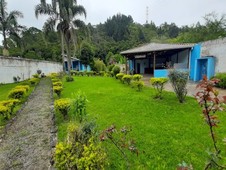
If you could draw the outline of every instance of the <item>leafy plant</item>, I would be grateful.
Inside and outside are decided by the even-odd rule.
[[[56,81],[58,82],[53,82],[53,86],[62,86],[62,82],[60,81]]]
[[[168,81],[168,78],[151,78],[150,81],[153,87],[155,88],[156,92],[155,98],[163,99],[162,98],[162,92],[164,88],[165,83],[169,82]]]
[[[86,116],[87,112],[86,109],[88,100],[87,99],[85,95],[85,94],[80,91],[78,91],[77,94],[74,94],[74,101],[73,103],[75,107],[75,113],[81,123],[83,121],[85,116]]]
[[[37,73],[39,76],[40,78],[40,76],[42,72],[43,71],[39,69],[38,68]]]
[[[100,71],[99,74],[100,72],[100,76],[103,76],[101,77],[105,76],[105,71]]]
[[[206,76],[204,76],[202,81],[197,85],[198,91],[195,96],[197,101],[202,108],[203,118],[204,116],[205,121],[209,127],[210,132],[210,136],[213,143],[213,151],[209,151],[209,157],[210,155],[209,161],[206,165],[205,169],[215,168],[220,169],[225,169],[226,167],[226,166],[224,166],[220,165],[219,161],[222,159],[221,154],[220,156],[221,151],[217,145],[217,139],[216,135],[214,131],[215,128],[218,127],[219,122],[220,122],[216,113],[223,110],[222,103],[226,101],[226,96],[223,97],[224,101],[221,101],[219,97],[219,92],[212,87],[217,83],[219,83],[219,79],[213,79],[209,81],[208,81]]]
[[[8,95],[8,98],[16,99],[20,99],[25,95],[26,91],[26,89],[24,88],[15,88],[11,90]]]
[[[144,86],[144,82],[142,81],[133,81],[132,83],[132,87],[135,88],[137,88],[138,91],[141,91]]]
[[[31,78],[29,81],[31,85],[36,85],[39,81],[39,79],[37,78]]]
[[[138,81],[143,77],[142,75],[138,74],[134,74],[133,76],[133,80]]]
[[[187,96],[187,91],[186,87],[188,79],[188,74],[189,76],[188,72],[172,69],[171,71],[170,69],[168,76],[174,90],[174,92],[175,92],[180,103],[183,103],[185,100],[186,94]]]
[[[15,89],[19,89],[24,88],[26,91],[27,93],[30,89],[30,86],[28,85],[19,85],[15,87]]]
[[[120,73],[120,67],[118,66],[114,66],[112,70],[113,72],[114,77],[115,76],[119,73]]]
[[[116,76],[116,78],[120,80],[122,82],[124,81],[122,79],[125,74],[123,73],[118,73]]]
[[[224,88],[225,90],[226,86],[226,73],[217,73],[215,77],[213,78],[216,78],[220,80],[217,84],[216,82],[216,86],[222,88]]]
[[[128,83],[126,84],[130,85],[133,77],[132,75],[125,75],[122,77],[122,81]]]
[[[71,107],[71,103],[70,99],[66,98],[62,98],[62,99],[55,100],[54,105],[55,109],[61,113],[63,115],[64,119],[66,119],[66,115],[67,117],[69,111]]]
[[[61,86],[53,86],[53,92],[57,94],[58,97],[62,96],[61,95],[61,91],[62,93],[63,87]]]
[[[7,106],[0,105],[0,116],[1,114],[4,118],[4,119],[8,120],[10,117],[10,108]]]
[[[15,83],[19,82],[21,78],[19,76],[15,76],[13,77],[14,83]]]
[[[87,71],[87,73],[86,73],[88,77],[91,76],[95,75],[94,74],[94,72],[92,71]]]
[[[0,101],[0,105],[5,106],[9,108],[9,113],[12,114],[14,109],[16,106],[16,105],[20,103],[20,100],[16,99],[8,99],[10,100],[6,100]]]
[[[69,76],[67,76],[65,77],[66,81],[66,82],[70,82],[74,81],[74,78]]]
[[[39,78],[39,74],[35,74],[31,76],[34,78]]]
[[[135,141],[131,140],[128,139],[127,136],[131,129],[124,126],[124,127],[119,130],[120,135],[119,133],[118,135],[118,131],[114,125],[111,126],[105,130],[104,130],[100,136],[100,140],[103,141],[110,141],[110,143],[114,145],[121,154],[124,160],[126,161],[127,169],[129,169],[129,160],[126,151],[127,150],[131,152],[136,154],[138,157],[138,150],[136,146],[135,145]]]
[[[60,79],[56,78],[53,78],[51,79],[53,83],[56,82],[60,82]]]
[[[94,131],[95,133],[94,127],[92,123],[89,122],[84,125],[78,126],[74,124],[69,124],[67,132],[68,132],[68,136],[66,141],[65,142],[61,142],[56,145],[56,151],[54,157],[55,163],[55,167],[59,169],[104,169],[104,167],[106,163],[106,154],[102,148],[101,147],[100,143],[95,139],[95,136]]]

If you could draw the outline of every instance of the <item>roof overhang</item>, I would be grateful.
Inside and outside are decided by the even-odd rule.
[[[125,55],[135,55],[139,54],[139,55],[151,53],[156,52],[166,51],[175,50],[179,50],[190,49],[195,45],[193,44],[162,44],[154,43],[151,43],[138,47],[121,52],[120,54]]]

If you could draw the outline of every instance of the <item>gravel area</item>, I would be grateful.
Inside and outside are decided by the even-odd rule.
[[[11,126],[7,130],[7,132],[3,138],[0,143],[0,170],[22,170],[26,169],[39,170],[46,170],[51,167],[50,163],[51,155],[51,139],[52,137],[51,130],[53,126],[53,104],[51,86],[51,80],[47,78],[43,78],[40,82],[35,89],[29,98],[26,104],[23,108],[18,114],[16,118],[13,122]]]

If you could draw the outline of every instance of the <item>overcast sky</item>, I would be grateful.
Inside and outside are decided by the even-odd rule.
[[[132,16],[135,22],[139,23],[144,24],[146,20],[146,9],[148,6],[148,18],[149,22],[152,21],[157,25],[165,22],[169,23],[174,22],[179,26],[184,25],[191,25],[197,23],[199,20],[202,24],[204,15],[214,11],[220,15],[226,12],[226,0],[78,0],[78,4],[83,5],[87,12],[87,17],[84,21],[93,25],[105,22],[107,18],[119,13]],[[33,26],[41,29],[46,18],[47,17],[39,17],[39,19],[36,19],[34,13],[34,8],[41,0],[6,0],[8,4],[8,11],[15,10],[15,9],[20,11],[24,14],[24,18],[18,21],[23,25],[29,27]]]

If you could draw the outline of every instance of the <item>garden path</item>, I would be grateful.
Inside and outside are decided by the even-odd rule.
[[[199,82],[189,81],[188,80],[187,89],[187,95],[192,96],[194,96],[195,95],[197,91],[196,87],[198,83]],[[150,81],[151,76],[149,75],[143,75],[145,76],[141,79],[144,81],[145,85],[150,86],[151,86]],[[174,91],[172,85],[171,86],[170,82],[167,82],[165,86],[164,87],[165,90],[168,91]],[[226,96],[226,90],[224,89],[216,88],[219,92],[220,96]]]
[[[52,115],[53,103],[51,89],[51,80],[48,78],[43,78],[30,96],[27,102],[15,119],[10,127],[8,128],[4,138],[0,142],[0,170],[9,170],[11,169],[15,170],[28,169],[34,169],[38,170],[45,169],[49,169],[50,165],[51,153],[51,145],[50,147],[52,120]]]

